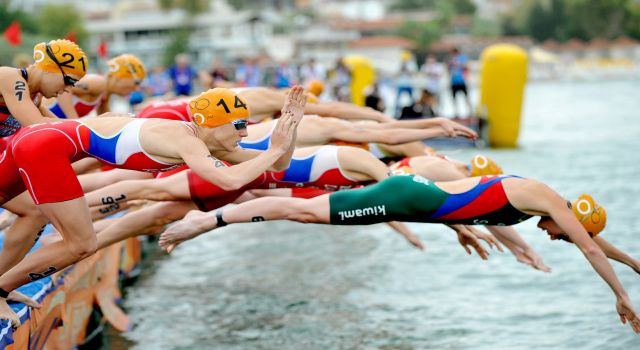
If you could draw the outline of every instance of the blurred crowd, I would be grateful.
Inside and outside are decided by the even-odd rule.
[[[298,84],[308,87],[311,81],[324,81],[324,91],[320,91],[320,99],[351,102],[352,71],[342,58],[338,58],[333,64],[328,67],[312,58],[299,64],[285,61],[276,62],[267,57],[248,57],[237,62],[226,64],[215,58],[208,68],[198,70],[191,64],[188,54],[180,54],[175,57],[175,63],[169,67],[158,65],[151,68],[141,91],[132,96],[132,102],[141,101],[144,97],[175,96],[189,96],[206,89],[217,87],[254,87],[261,86],[281,89],[291,87]],[[438,61],[434,55],[427,56],[422,64],[403,59],[398,72],[391,74],[376,73],[376,81],[364,90],[366,106],[389,114],[401,119],[427,118],[440,115],[441,100],[444,92],[448,90],[453,101],[454,117],[461,118],[471,117],[473,113],[468,91],[468,58],[455,47],[444,61]],[[459,108],[457,100],[461,100],[464,108]]]

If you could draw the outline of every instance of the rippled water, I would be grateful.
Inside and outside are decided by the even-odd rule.
[[[639,349],[640,336],[634,336],[629,327],[621,325],[616,314],[613,295],[575,247],[566,243],[549,241],[532,220],[517,226],[527,240],[539,251],[554,271],[548,275],[523,266],[508,254],[494,253],[488,263],[466,255],[450,231],[435,225],[409,224],[428,245],[425,254],[413,249],[385,226],[337,227],[280,222],[236,225],[203,236],[180,247],[172,256],[154,261],[156,266],[129,290],[125,305],[137,327],[124,336],[139,349]],[[591,192],[608,210],[609,223],[603,237],[640,259],[639,172],[640,101],[637,82],[555,83],[529,84],[519,150],[483,150],[500,163],[507,172],[543,180],[569,199],[583,192]],[[640,276],[625,266],[612,263],[636,307],[640,309]],[[459,159],[468,159],[476,152],[470,149],[445,152]]]

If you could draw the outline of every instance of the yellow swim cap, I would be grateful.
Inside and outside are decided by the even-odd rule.
[[[598,205],[590,195],[582,194],[578,199],[572,202],[572,210],[575,216],[585,229],[588,232],[594,237],[602,231],[606,224],[606,212],[604,208]]]
[[[244,100],[243,100],[236,94],[232,90],[224,88],[214,88],[202,93],[198,96],[191,99],[189,103],[189,108],[190,114],[196,124],[203,127],[210,128],[214,128],[237,120],[249,118],[250,113],[249,108]]]
[[[470,163],[470,172],[472,177],[479,176],[494,175],[498,175],[503,174],[503,170],[499,165],[489,158],[483,155],[477,155],[473,157]]]
[[[131,78],[135,79],[137,82],[141,82],[146,76],[146,70],[144,65],[139,58],[133,55],[129,54],[123,54],[109,60],[107,63],[109,67],[109,75],[118,78],[125,78],[123,79]]]
[[[395,175],[416,174],[415,170],[410,167],[406,166],[393,166],[399,163],[396,163],[390,167],[390,173],[394,175]]]
[[[390,173],[395,175],[412,174],[416,174],[416,172],[410,165],[411,158],[405,158],[395,163],[390,166]]]
[[[318,103],[318,99],[316,95],[313,94],[308,92],[308,93],[304,94],[306,95],[306,102],[309,103]]]
[[[33,55],[36,67],[44,71],[52,73],[60,73],[62,71],[68,75],[74,74],[80,79],[86,74],[89,62],[87,57],[83,50],[74,42],[64,39],[58,39],[47,42],[49,43],[42,42],[35,45]]]
[[[324,83],[320,80],[315,79],[317,80],[311,80],[307,85],[307,90],[312,94],[316,96],[320,96],[324,90]]]
[[[437,154],[436,150],[429,146],[427,146],[425,145],[423,150],[424,154],[433,156]]]

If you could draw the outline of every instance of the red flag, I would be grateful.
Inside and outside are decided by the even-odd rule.
[[[108,51],[107,42],[103,40],[101,40],[101,41],[97,48],[97,55],[101,58],[106,58],[108,55]]]
[[[73,42],[77,42],[76,32],[72,31],[68,33],[67,34],[64,38],[65,39]]]
[[[10,45],[15,47],[16,46],[20,45],[21,41],[21,30],[19,21],[15,21],[10,24],[10,26],[4,31],[4,36],[7,41]]]

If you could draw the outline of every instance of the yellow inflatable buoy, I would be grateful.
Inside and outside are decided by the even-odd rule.
[[[349,67],[352,75],[351,80],[351,94],[353,103],[361,106],[365,106],[365,99],[364,90],[375,83],[375,71],[370,61],[364,56],[351,55],[343,58],[343,63]]]
[[[485,114],[489,123],[488,136],[490,147],[516,147],[519,132],[523,98],[527,75],[527,65],[528,61],[527,54],[523,49],[517,46],[508,44],[496,44],[487,48],[482,52],[481,59],[482,70],[481,75],[481,86],[480,109]]]

